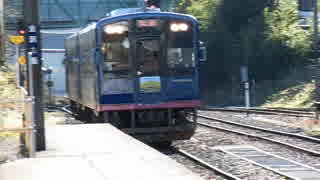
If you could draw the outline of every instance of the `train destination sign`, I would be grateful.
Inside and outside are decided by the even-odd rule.
[[[17,45],[21,44],[25,42],[24,36],[20,36],[14,35],[12,36],[10,36],[10,42],[16,45]]]

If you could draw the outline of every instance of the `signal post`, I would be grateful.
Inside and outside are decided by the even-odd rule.
[[[15,36],[10,36],[10,42],[14,44],[15,46],[15,52],[16,56],[15,58],[18,62],[16,64],[16,73],[17,87],[21,87],[21,81],[20,64],[21,64],[20,61],[23,61],[19,59],[23,59],[24,56],[20,56],[20,47],[25,41],[25,40],[24,36],[18,35],[13,35]]]
[[[41,54],[40,29],[39,14],[39,0],[23,0],[24,23],[27,31],[26,42],[26,56],[28,63],[28,79],[27,77],[28,85],[28,95],[34,97],[34,103],[32,103],[31,110],[25,113],[32,113],[28,116],[33,118],[35,123],[36,135],[36,150],[41,151],[46,149],[45,142],[45,128],[43,111],[42,94],[42,76],[41,69],[42,65]]]

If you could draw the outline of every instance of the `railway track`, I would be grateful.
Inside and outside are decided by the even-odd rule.
[[[265,179],[288,179],[286,178],[297,180],[318,179],[320,172],[317,163],[311,163],[312,161],[317,162],[317,160],[320,155],[320,140],[315,138],[300,135],[296,134],[277,131],[251,126],[231,122],[232,126],[225,120],[221,120],[222,122],[214,123],[209,124],[211,120],[204,120],[199,118],[199,124],[203,124],[206,127],[215,125],[219,128],[214,127],[216,129],[221,130],[216,138],[211,137],[215,135],[207,128],[200,128],[200,137],[194,137],[197,138],[190,143],[193,145],[183,145],[181,149],[187,149],[192,155],[196,155],[195,159],[205,160],[205,162],[213,163],[220,168],[222,167],[222,171],[227,170],[227,173],[237,176],[236,178],[244,179],[251,178],[258,174],[260,175],[266,173]],[[226,141],[229,133],[230,137],[231,137],[239,133],[250,138],[236,141]],[[221,163],[214,154],[218,153],[219,151],[228,154],[228,156],[221,157],[225,160]],[[239,167],[236,163],[242,160],[250,164]],[[313,143],[319,149],[312,149],[313,145],[309,144],[302,145],[303,141],[308,141],[308,143]],[[251,139],[254,140],[254,146],[246,147],[248,145],[237,145],[240,144],[251,144]],[[261,141],[256,141],[256,139],[261,139],[270,142],[264,147],[265,142]],[[220,128],[224,121],[226,121],[229,126]],[[234,159],[230,164],[230,156],[233,156],[240,159]],[[250,131],[243,132],[242,129],[248,129],[245,127],[249,127]],[[222,141],[218,141],[222,136]],[[225,165],[224,163],[229,161],[229,163]],[[259,150],[257,147],[263,148]],[[240,124],[242,126],[236,126]],[[257,129],[262,131],[256,131]]]
[[[262,108],[223,108],[207,107],[203,107],[205,108],[201,108],[201,110],[208,111],[217,111],[232,112],[253,114],[257,114],[276,115],[283,115],[297,117],[314,117],[314,112],[309,111],[305,111],[299,110],[301,111],[296,110],[282,109]]]
[[[320,170],[304,164],[273,154],[251,146],[226,146],[222,147],[219,147],[220,150],[231,155],[261,167],[269,170],[286,177],[295,180],[314,180],[320,178]]]
[[[184,150],[178,149],[177,148],[177,153],[178,153],[183,156],[189,159],[206,168],[220,175],[229,180],[241,180],[241,179],[221,169],[210,164],[211,163],[206,162],[198,157],[195,156],[191,154]]]
[[[211,149],[216,151],[220,151],[245,161],[249,163],[279,175],[278,178],[285,179],[289,178],[295,180],[312,180],[320,175],[320,170],[298,162],[284,158],[278,155],[273,154],[251,146],[245,146],[241,145],[239,146],[226,146],[212,147]],[[219,175],[225,179],[232,180],[240,180],[249,178],[251,177],[241,174],[241,178],[234,175],[205,161],[200,158],[202,157],[195,156],[191,154],[184,150],[178,150],[177,152],[183,156],[210,170]],[[236,172],[232,172],[238,175],[240,174]]]
[[[301,135],[297,134],[284,132],[263,128],[239,123],[210,117],[201,115],[197,116],[202,118],[201,122],[197,122],[201,126],[226,132],[228,132],[240,135],[263,140],[267,141],[281,145],[309,154],[313,156],[320,156],[320,139],[315,138]]]

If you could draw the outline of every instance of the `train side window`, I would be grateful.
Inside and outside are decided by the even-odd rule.
[[[75,37],[73,37],[67,40],[66,41],[65,45],[66,51],[66,56],[69,57],[74,57],[76,53],[76,42]]]
[[[90,55],[90,50],[91,46],[89,33],[87,32],[80,35],[81,36],[80,41],[80,54],[82,57],[86,57]]]

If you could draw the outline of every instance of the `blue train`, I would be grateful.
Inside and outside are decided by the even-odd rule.
[[[81,120],[88,123],[110,123],[123,131],[147,142],[158,142],[169,143],[174,140],[181,140],[188,139],[194,134],[196,127],[196,110],[200,105],[199,76],[199,65],[205,50],[200,44],[198,24],[194,17],[176,13],[162,12],[156,9],[145,8],[143,9],[121,9],[111,12],[108,16],[70,36],[65,41],[66,57],[65,61],[66,71],[66,85],[72,111],[76,113]]]

